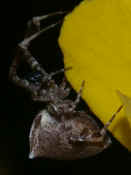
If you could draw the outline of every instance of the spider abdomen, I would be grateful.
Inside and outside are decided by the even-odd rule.
[[[32,126],[30,133],[30,148],[31,148],[29,157],[32,158],[39,157],[43,157],[59,159],[68,159],[68,160],[88,157],[96,154],[100,152],[104,149],[109,145],[110,141],[109,137],[101,144],[90,144],[88,141],[88,137],[93,137],[94,133],[99,133],[99,128],[94,120],[90,117],[84,112],[79,112],[79,111],[71,113],[67,113],[62,115],[60,120],[55,119],[55,117],[49,114],[50,113],[46,110],[41,111],[34,120]]]

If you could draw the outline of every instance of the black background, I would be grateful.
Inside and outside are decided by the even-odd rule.
[[[113,138],[113,143],[111,147],[100,154],[94,157],[81,160],[71,161],[58,161],[46,159],[42,159],[30,160],[28,158],[29,149],[28,138],[29,130],[33,119],[36,114],[42,106],[32,103],[28,95],[24,90],[17,87],[8,81],[7,91],[5,92],[4,99],[5,103],[4,107],[4,115],[1,115],[0,136],[0,175],[31,174],[86,174],[99,174],[103,173],[104,174],[108,172],[113,173],[118,173],[119,170],[125,174],[130,168],[131,157],[130,153]],[[8,11],[6,4],[5,21],[6,25],[5,30],[7,29],[5,40],[6,42],[6,52],[8,56],[6,60],[6,66],[8,70],[11,63],[12,59],[15,54],[15,48],[18,42],[19,42],[23,39],[24,33],[26,27],[26,23],[30,18],[34,16],[46,14],[52,12],[62,10],[70,10],[81,1],[79,0],[68,0],[64,1],[56,0],[48,0],[26,1],[11,1],[8,5]],[[59,28],[61,27],[56,27],[56,29],[50,31],[40,37],[33,42],[31,48],[33,55],[37,56],[38,59],[45,68],[47,72],[55,71],[63,67],[62,54],[57,43],[57,39],[59,35]]]

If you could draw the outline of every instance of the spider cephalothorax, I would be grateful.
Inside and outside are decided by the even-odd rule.
[[[50,26],[40,31],[40,21],[48,17],[48,16],[62,14],[62,12],[58,12],[53,14],[33,18],[28,24],[28,29],[24,39],[18,46],[17,50],[17,54],[14,59],[9,72],[10,79],[18,85],[30,91],[32,98],[32,100],[41,102],[46,104],[46,108],[39,112],[35,118],[32,125],[29,138],[30,144],[30,151],[29,158],[41,157],[45,157],[59,159],[75,159],[87,157],[94,155],[102,151],[110,145],[111,141],[109,137],[106,133],[106,130],[108,126],[114,118],[117,112],[121,111],[122,105],[108,123],[101,129],[100,129],[98,125],[94,120],[87,112],[83,111],[79,111],[75,109],[79,102],[81,93],[84,85],[84,80],[82,83],[81,89],[77,96],[76,100],[74,102],[68,98],[71,89],[66,87],[66,81],[65,76],[59,87],[53,78],[53,76],[61,72],[64,72],[64,69],[53,73],[49,74],[43,69],[37,61],[32,55],[28,49],[30,42],[38,36],[43,32],[57,25],[58,23],[50,25]],[[18,76],[17,72],[21,59],[25,60],[29,65],[35,74],[35,76],[31,78],[22,79]]]

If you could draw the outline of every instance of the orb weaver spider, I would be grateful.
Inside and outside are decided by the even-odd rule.
[[[83,158],[95,155],[105,149],[111,144],[111,140],[107,133],[107,128],[115,117],[117,113],[121,110],[122,106],[115,113],[107,124],[102,128],[100,128],[95,120],[85,111],[80,111],[76,110],[76,106],[78,105],[84,85],[85,81],[83,81],[79,92],[77,95],[75,102],[68,98],[68,96],[70,93],[70,88],[67,87],[66,78],[64,77],[60,85],[57,84],[53,78],[55,75],[65,71],[67,71],[71,68],[64,68],[55,72],[48,74],[44,69],[38,62],[34,57],[29,50],[30,43],[41,34],[50,29],[58,25],[62,21],[52,24],[41,30],[40,25],[41,20],[47,19],[48,17],[56,15],[60,15],[67,14],[64,12],[57,12],[51,14],[35,17],[27,23],[27,31],[25,35],[24,40],[18,44],[17,49],[17,53],[14,59],[10,68],[9,76],[11,81],[13,81],[17,85],[28,90],[30,93],[33,101],[38,101],[46,104],[46,108],[39,112],[35,118],[32,125],[30,132],[29,138],[30,146],[30,151],[29,158],[42,157],[52,158],[57,159],[64,159],[71,160],[76,159]],[[21,63],[21,59],[28,63],[32,71],[36,73],[34,77],[33,75],[30,80],[20,78],[17,72],[19,67]]]

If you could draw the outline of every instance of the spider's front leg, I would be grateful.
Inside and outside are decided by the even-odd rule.
[[[56,25],[60,23],[58,22],[47,27],[41,30],[40,29],[40,21],[45,19],[51,16],[63,14],[66,12],[58,12],[54,13],[42,16],[35,17],[30,20],[27,25],[27,29],[24,40],[18,44],[17,49],[17,54],[14,59],[11,66],[9,73],[9,78],[16,84],[21,87],[25,88],[29,90],[33,96],[37,96],[38,86],[35,85],[29,82],[28,80],[20,78],[17,73],[18,69],[22,59],[24,59],[29,65],[33,71],[39,71],[46,80],[48,76],[49,76],[47,72],[43,69],[37,61],[32,55],[28,49],[31,42],[33,40],[39,36],[39,35],[52,28],[56,26]]]

